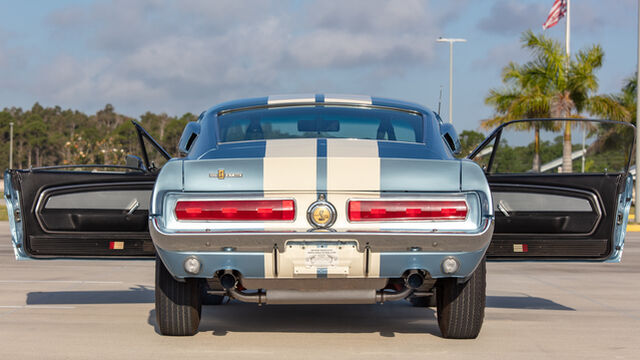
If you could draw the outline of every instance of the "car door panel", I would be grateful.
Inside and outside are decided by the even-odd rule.
[[[496,225],[498,233],[529,233],[552,234],[568,233],[575,234],[588,234],[594,231],[602,216],[601,206],[595,193],[587,191],[579,191],[570,188],[558,187],[505,184],[494,184],[492,193],[496,216]]]
[[[22,228],[23,236],[21,245],[23,254],[30,257],[43,257],[78,256],[82,257],[141,256],[154,256],[154,251],[148,231],[147,221],[149,201],[155,178],[154,174],[139,172],[117,172],[101,173],[78,171],[43,170],[11,170],[7,172],[12,192],[21,195],[19,199],[20,214],[11,214],[16,225]]]
[[[633,183],[628,173],[635,128],[627,123],[599,120],[553,119],[516,120],[502,125],[470,154],[469,158],[483,164],[493,197],[495,214],[495,227],[492,241],[487,252],[487,258],[493,260],[512,260],[619,261],[623,248]],[[572,157],[582,163],[572,161],[574,168],[570,173],[552,170],[562,164],[562,132],[567,121],[571,121],[571,127],[583,130],[581,146],[574,143]],[[536,131],[535,140],[529,143],[522,133],[527,130]],[[539,155],[537,169],[533,152],[535,148]],[[539,135],[545,131],[549,133],[546,139]],[[527,163],[521,164],[514,163],[523,158]]]
[[[140,232],[146,230],[149,200],[151,196],[153,182],[110,183],[87,184],[49,188],[41,193],[36,202],[35,215],[43,230],[48,233],[69,231],[90,232],[110,231],[115,232]]]
[[[487,253],[488,257],[494,259],[516,258],[551,259],[570,259],[578,257],[587,259],[600,260],[608,258],[613,250],[613,229],[616,219],[618,189],[623,179],[622,174],[603,175],[583,174],[517,175],[488,175],[496,209],[495,229],[492,242]]]
[[[97,258],[153,257],[155,252],[148,229],[149,203],[159,168],[156,164],[169,160],[171,156],[136,122],[132,120],[144,160],[132,155],[127,155],[127,165],[68,165],[22,170],[9,170],[5,172],[5,193],[15,254],[17,259],[38,258],[66,258],[70,257]],[[147,151],[145,143],[149,144],[152,152]]]

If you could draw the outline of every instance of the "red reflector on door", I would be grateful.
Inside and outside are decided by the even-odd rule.
[[[524,253],[524,252],[528,252],[528,245],[526,244],[513,244],[513,252]]]
[[[124,249],[124,242],[120,241],[110,241],[109,244],[109,249],[114,250],[120,250]]]
[[[175,210],[177,220],[201,220],[234,221],[292,221],[295,217],[295,208],[293,200],[213,200],[209,201],[178,201]]]
[[[387,201],[379,200],[359,200],[357,201],[350,201],[348,207],[348,215],[350,221],[372,221],[376,220],[383,221],[408,220],[462,220],[466,219],[468,209],[466,201],[462,200],[442,200],[399,201],[391,200]]]

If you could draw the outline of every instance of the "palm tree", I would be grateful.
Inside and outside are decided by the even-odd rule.
[[[481,122],[481,127],[485,129],[490,129],[512,120],[528,118],[545,118],[550,116],[550,98],[544,89],[525,78],[527,74],[524,67],[512,62],[503,69],[502,76],[503,83],[507,84],[507,88],[503,89],[491,89],[488,96],[485,99],[485,103],[494,107],[495,111],[494,116]],[[521,123],[522,130],[529,130],[532,125],[534,129],[534,143],[533,172],[540,172],[540,128],[541,122],[533,122],[531,123]]]
[[[606,95],[594,95],[598,88],[598,80],[595,73],[602,65],[604,56],[602,48],[597,44],[578,51],[573,59],[568,59],[559,42],[542,35],[538,36],[529,30],[523,34],[522,40],[524,47],[530,50],[534,56],[533,60],[524,65],[524,80],[546,89],[551,97],[550,104],[550,116],[563,118],[580,117],[584,111],[596,116],[609,118],[615,120],[626,120],[628,116],[628,111],[618,103],[614,97]],[[563,159],[562,166],[563,172],[572,172],[572,165],[571,122],[567,121],[564,125],[563,144]]]
[[[609,95],[608,98],[616,102],[625,109],[628,115],[626,120],[635,124],[636,122],[637,97],[636,93],[637,89],[637,74],[634,75],[626,79],[620,93]],[[629,141],[634,141],[630,139],[624,139],[630,135],[626,132],[627,128],[617,126],[615,127],[609,127],[601,130],[601,133],[598,134],[598,140],[590,146],[590,150],[601,151],[608,146],[615,144],[622,139]],[[635,152],[635,147],[633,151]]]
[[[598,88],[598,81],[595,73],[602,65],[604,53],[600,45],[593,45],[576,53],[574,59],[569,59],[559,42],[541,35],[536,35],[530,30],[523,34],[521,41],[524,47],[531,51],[534,59],[522,65],[511,63],[503,71],[503,81],[510,87],[506,90],[491,90],[485,102],[494,106],[497,114],[494,118],[486,121],[482,126],[489,126],[493,123],[509,120],[514,118],[549,117],[569,118],[578,117],[585,111],[593,115],[618,120],[628,120],[629,112],[612,95],[594,95]],[[572,160],[571,127],[573,123],[567,120],[564,124],[563,145],[563,159],[562,166],[563,172],[572,172]],[[539,157],[536,150],[534,157],[534,171]],[[539,144],[539,129],[536,129],[536,148]]]

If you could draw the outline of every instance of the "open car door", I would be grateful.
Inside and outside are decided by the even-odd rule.
[[[501,125],[468,156],[484,168],[492,192],[495,215],[495,230],[487,255],[490,260],[567,260],[620,261],[622,253],[632,195],[633,183],[629,168],[636,128],[627,123],[598,120],[566,119],[545,119],[541,120],[518,120]]]
[[[160,163],[168,160],[170,156],[137,122],[133,122],[141,145],[142,157],[128,156],[126,165],[83,165],[59,166],[21,170],[7,170],[4,177],[6,202],[9,215],[11,234],[16,258],[80,257],[84,258],[105,257],[135,257],[154,256],[155,252],[148,230],[148,206]]]

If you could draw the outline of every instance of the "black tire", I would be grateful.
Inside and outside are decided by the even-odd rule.
[[[435,296],[427,296],[415,297],[415,296],[409,298],[410,303],[415,307],[435,307],[436,305]]]
[[[483,323],[486,300],[486,261],[483,259],[471,277],[467,282],[459,284],[456,279],[445,279],[441,280],[436,293],[437,299],[437,314],[439,327],[444,338],[463,339],[472,339],[477,337],[481,329]]]
[[[156,256],[156,278],[155,299],[156,321],[162,335],[177,336],[191,336],[196,334],[199,326],[201,311],[201,283],[200,279],[187,279],[183,282],[176,281],[168,271],[160,259]]]

